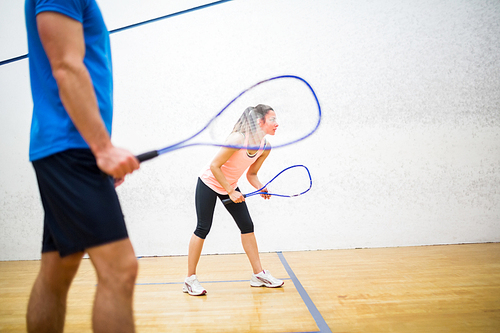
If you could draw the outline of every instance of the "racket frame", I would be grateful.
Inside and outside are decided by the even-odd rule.
[[[233,99],[220,111],[212,118],[208,122],[206,125],[197,132],[185,139],[176,143],[157,150],[153,150],[136,156],[140,163],[157,157],[163,154],[179,149],[192,146],[200,146],[200,145],[232,148],[237,149],[241,149],[246,147],[231,145],[227,145],[219,143],[189,143],[187,142],[193,139],[209,127],[209,125],[217,119],[231,104],[248,91],[263,83],[284,78],[293,78],[302,81],[310,90],[315,100],[318,110],[318,119],[313,129],[308,133],[297,139],[278,145],[273,146],[273,148],[277,148],[287,146],[303,140],[313,134],[319,127],[321,120],[321,107],[316,94],[309,83],[301,77],[293,75],[280,75],[263,80],[255,84],[244,90]],[[265,147],[262,149],[271,149]]]
[[[260,194],[264,194],[279,197],[286,197],[290,198],[302,195],[308,192],[312,187],[312,178],[309,170],[306,166],[302,165],[293,165],[284,169],[277,174],[261,188],[255,191],[243,194],[244,199],[245,198]],[[309,187],[305,190],[299,193],[288,195],[275,193],[271,193],[262,191],[264,189],[271,183],[279,176],[284,172],[295,167],[301,167],[305,169],[307,173],[309,180]],[[229,198],[222,200],[223,204],[227,205],[234,202]]]

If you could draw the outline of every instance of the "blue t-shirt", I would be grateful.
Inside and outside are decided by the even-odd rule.
[[[94,0],[25,0],[25,12],[29,54],[29,64],[32,96],[34,105],[32,118],[29,155],[30,161],[36,160],[71,148],[88,148],[88,146],[72,122],[60,99],[57,84],[52,74],[51,67],[40,40],[36,23],[36,15],[44,11],[58,12],[82,23],[86,50],[84,61],[93,83],[101,115],[108,131],[111,136],[111,128],[113,108],[113,89],[111,55],[109,37],[109,33],[106,27],[99,8]]]

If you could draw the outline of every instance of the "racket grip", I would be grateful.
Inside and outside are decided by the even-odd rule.
[[[153,150],[136,156],[136,158],[140,161],[138,162],[143,162],[154,158],[158,156],[159,155],[157,150]]]
[[[233,201],[229,198],[225,199],[222,199],[222,203],[225,205],[227,205],[231,203],[233,203]],[[243,194],[243,197],[246,198],[246,194]]]

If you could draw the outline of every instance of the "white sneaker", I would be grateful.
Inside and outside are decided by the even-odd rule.
[[[196,275],[192,275],[192,276],[186,278],[184,282],[183,291],[185,293],[189,293],[190,295],[197,296],[203,295],[207,293],[207,292],[201,285],[198,280]]]
[[[260,287],[264,286],[270,288],[274,288],[281,287],[284,283],[284,281],[275,278],[271,275],[269,271],[265,270],[257,274],[252,275],[250,283],[252,287]]]

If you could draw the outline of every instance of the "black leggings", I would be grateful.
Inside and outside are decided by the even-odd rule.
[[[197,216],[197,227],[194,234],[200,238],[205,239],[209,232],[212,224],[217,197],[224,199],[229,198],[229,195],[223,195],[217,193],[211,189],[198,178],[198,184],[197,182],[195,201]],[[231,203],[225,206],[228,211],[232,216],[239,228],[242,234],[250,233],[254,232],[254,226],[249,213],[246,203],[242,202],[243,203]],[[235,189],[239,191],[239,188]]]

